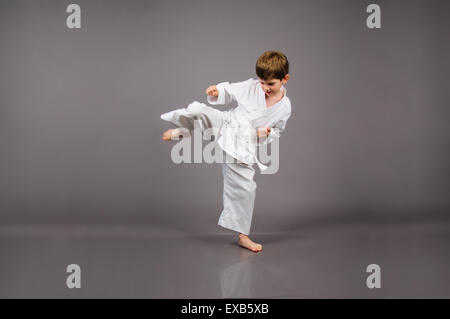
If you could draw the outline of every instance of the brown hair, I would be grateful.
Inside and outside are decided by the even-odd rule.
[[[285,75],[289,73],[289,63],[286,56],[282,52],[278,51],[266,51],[259,57],[256,63],[256,73],[258,77],[264,80],[274,79],[278,79],[282,80]]]

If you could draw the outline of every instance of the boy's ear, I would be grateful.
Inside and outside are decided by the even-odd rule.
[[[284,78],[282,80],[282,84],[286,84],[290,78],[290,75],[288,74],[286,74]]]

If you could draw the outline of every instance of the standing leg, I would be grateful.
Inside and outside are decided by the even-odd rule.
[[[223,203],[224,207],[219,219],[218,225],[235,231],[239,233],[239,244],[244,247],[256,252],[262,250],[262,246],[250,240],[248,236],[250,229],[254,207],[255,195],[257,185],[253,180],[255,172],[253,166],[238,161],[237,163],[223,163],[222,168],[224,180],[223,199]]]
[[[255,252],[262,251],[262,246],[250,240],[248,236],[250,229],[255,197],[256,184],[253,180],[255,172],[253,166],[238,161],[237,163],[223,163],[224,187],[223,199],[224,207],[218,223],[221,226],[239,232],[239,245]],[[215,109],[204,104],[195,101],[186,108],[178,109],[162,114],[161,118],[173,124],[177,127],[187,129],[191,132],[194,128],[194,120],[200,121],[200,126],[202,130],[214,127],[219,129],[223,124],[226,113]],[[163,137],[164,140],[170,140],[182,132],[176,129],[164,132]]]

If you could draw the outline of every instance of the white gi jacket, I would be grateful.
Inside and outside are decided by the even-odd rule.
[[[227,153],[238,160],[244,163],[249,164],[256,162],[261,171],[268,168],[257,160],[257,135],[256,128],[263,127],[268,127],[272,128],[270,133],[263,143],[264,144],[270,143],[274,137],[280,138],[279,133],[284,131],[287,121],[291,113],[291,104],[283,85],[284,95],[280,101],[271,107],[267,107],[265,97],[265,93],[260,84],[258,79],[251,78],[245,81],[235,83],[223,82],[216,85],[219,93],[217,97],[208,96],[207,100],[211,105],[224,104],[228,104],[234,101],[238,103],[237,107],[229,111],[227,111],[224,124],[221,129],[217,141],[218,145]]]

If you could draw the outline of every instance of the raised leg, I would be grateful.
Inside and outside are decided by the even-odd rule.
[[[175,129],[170,129],[164,132],[162,136],[162,139],[166,141],[170,141],[174,139],[178,139],[184,137],[189,137],[190,135],[190,134],[189,130],[181,128],[177,128]]]
[[[162,119],[171,123],[178,128],[184,128],[190,131],[194,131],[195,124],[199,124],[199,127],[202,131],[209,128],[215,128],[219,129],[222,125],[223,121],[223,113],[205,104],[195,101],[186,108],[177,109],[160,115]],[[162,140],[170,140],[180,132],[169,130],[163,133]]]

